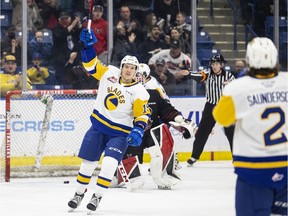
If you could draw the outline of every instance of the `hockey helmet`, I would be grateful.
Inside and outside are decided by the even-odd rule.
[[[138,70],[139,66],[139,64],[138,59],[134,56],[127,55],[121,60],[120,69],[122,69],[123,65],[126,64],[131,64],[136,66],[136,70]]]
[[[147,64],[143,63],[140,63],[139,66],[139,68],[137,72],[136,73],[136,78],[137,82],[142,82],[140,83],[145,84],[147,78],[148,79],[150,75],[150,68]]]
[[[276,48],[274,44],[269,38],[263,37],[257,37],[252,40],[252,41],[248,43],[246,53],[246,60],[250,68],[260,69],[263,68],[267,68],[271,69],[276,68],[277,64],[278,53]]]

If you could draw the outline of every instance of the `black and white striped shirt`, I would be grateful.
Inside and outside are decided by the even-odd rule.
[[[222,91],[226,84],[235,79],[235,78],[231,72],[225,71],[223,68],[220,75],[216,75],[212,70],[208,69],[208,70],[201,71],[200,73],[190,72],[190,74],[191,78],[197,81],[206,82],[206,98],[207,102],[216,105],[218,102],[222,94]]]

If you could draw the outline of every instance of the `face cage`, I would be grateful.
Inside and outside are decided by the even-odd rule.
[[[147,77],[140,72],[137,72],[135,76],[135,78],[137,82],[143,84],[141,85],[145,86],[146,78]]]

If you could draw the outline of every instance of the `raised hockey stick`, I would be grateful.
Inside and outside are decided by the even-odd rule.
[[[50,95],[43,95],[41,99],[40,99],[42,103],[46,104],[45,112],[40,135],[38,145],[36,156],[35,164],[34,166],[34,170],[36,171],[40,170],[43,153],[44,148],[46,140],[47,133],[49,128],[49,123],[52,110],[53,102],[54,100],[52,96]]]
[[[90,34],[91,32],[91,24],[92,20],[91,19],[91,15],[93,6],[94,0],[90,0],[89,3],[89,10],[88,21],[87,28],[89,32]]]

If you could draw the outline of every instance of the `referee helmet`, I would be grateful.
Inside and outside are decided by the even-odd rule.
[[[213,56],[212,56],[210,60],[210,64],[214,62],[226,63],[226,61],[223,56],[222,54],[217,54]]]

